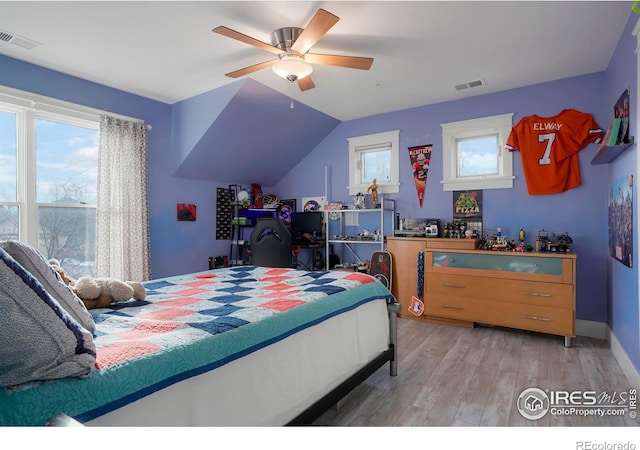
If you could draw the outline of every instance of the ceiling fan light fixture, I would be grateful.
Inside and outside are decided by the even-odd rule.
[[[272,71],[279,76],[291,82],[307,77],[313,72],[313,66],[305,61],[301,56],[290,54],[286,54],[281,56],[279,61],[272,65]]]

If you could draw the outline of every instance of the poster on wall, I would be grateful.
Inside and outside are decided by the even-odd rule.
[[[453,191],[453,222],[464,224],[465,228],[465,237],[479,238],[483,236],[483,220],[482,216],[483,208],[483,201],[482,190],[466,190],[464,191]]]
[[[413,177],[420,207],[423,205],[424,194],[426,186],[427,176],[430,164],[432,148],[432,144],[426,145],[409,147],[408,151],[412,168]]]
[[[323,211],[325,206],[328,204],[324,196],[319,196],[317,197],[302,197],[302,211],[305,212],[319,211]]]
[[[473,218],[482,219],[482,190],[472,190],[470,191],[454,191],[453,194],[454,207],[453,216],[456,219],[468,219]]]
[[[231,189],[217,187],[216,204],[216,240],[222,240],[231,239],[231,231],[232,211],[231,202],[233,193]]]
[[[609,244],[610,254],[612,257],[628,267],[633,268],[633,175],[629,175],[620,178],[610,185],[608,208],[609,220]]]
[[[286,200],[281,200],[277,209],[277,217],[281,219],[287,228],[290,229],[291,227],[291,221],[292,215],[296,210],[296,203],[297,203],[296,199],[284,199]]]
[[[177,203],[177,221],[195,221],[197,216],[196,209],[196,204],[181,203]]]

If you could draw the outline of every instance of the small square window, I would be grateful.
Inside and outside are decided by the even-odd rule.
[[[385,146],[381,148],[361,152],[362,176],[361,183],[364,184],[369,183],[375,178],[379,183],[384,182],[389,182],[391,179],[391,175],[390,171],[391,167],[391,150],[389,146]]]
[[[507,138],[512,128],[512,113],[501,115],[442,124],[443,134],[443,191],[475,189],[513,188],[513,172],[512,155],[504,149]]]
[[[399,193],[399,130],[369,135],[349,138],[349,195],[354,195],[366,192],[369,185],[375,179],[378,185],[378,193]]]
[[[493,135],[458,139],[456,141],[456,147],[457,177],[490,176],[495,176],[499,174],[498,161],[498,134],[491,134]]]

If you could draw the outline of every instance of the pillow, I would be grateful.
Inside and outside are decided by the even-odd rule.
[[[0,386],[4,387],[34,381],[89,375],[95,364],[96,352],[92,334],[81,326],[44,288],[37,280],[6,252],[0,248],[0,336]]]
[[[72,317],[91,333],[95,333],[95,324],[91,315],[83,303],[68,286],[64,283],[59,275],[51,266],[41,253],[32,246],[16,240],[8,240],[0,243],[0,245],[3,249],[38,280],[49,294],[53,296]]]

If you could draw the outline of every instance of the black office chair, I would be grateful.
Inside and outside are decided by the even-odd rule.
[[[251,265],[265,267],[272,267],[295,268],[297,265],[295,260],[291,242],[292,238],[291,234],[280,218],[260,218],[253,229],[250,238],[250,248],[249,252]]]

